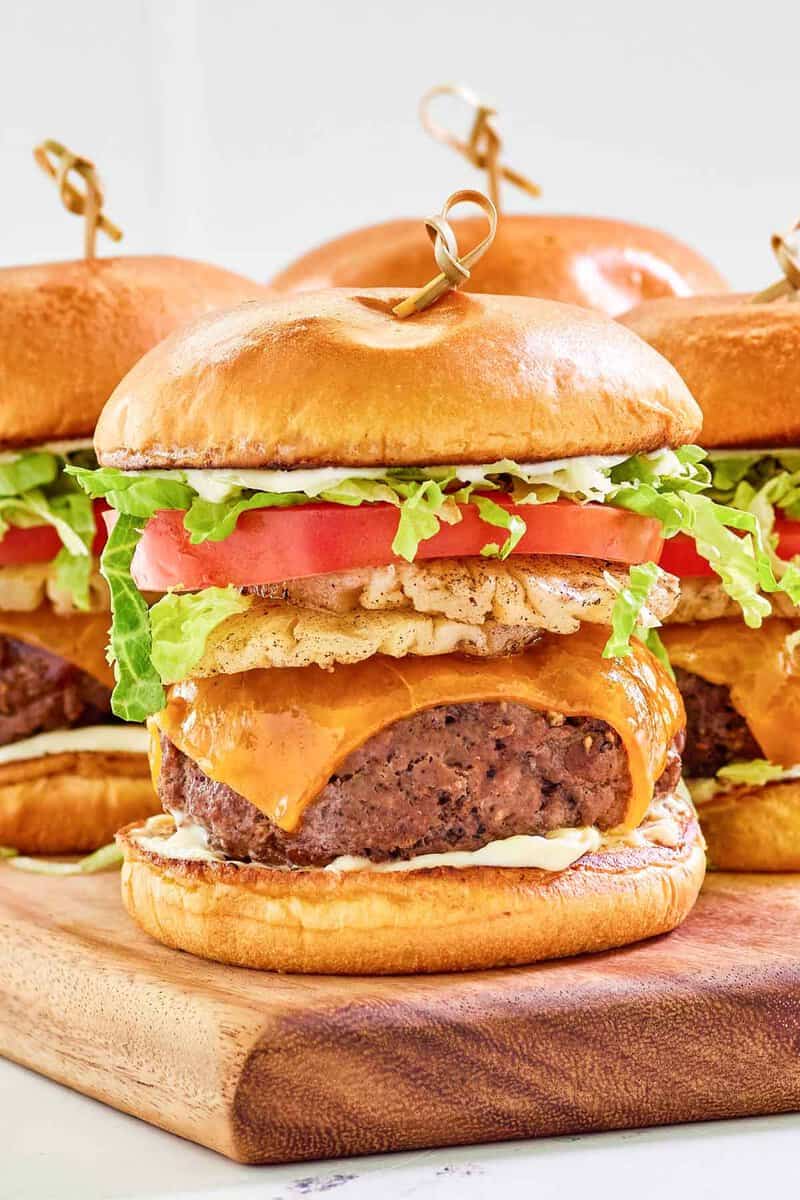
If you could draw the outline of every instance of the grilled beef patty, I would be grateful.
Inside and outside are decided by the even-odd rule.
[[[56,655],[13,638],[0,636],[0,745],[5,745],[42,732],[104,722],[110,719],[110,690],[92,677]]]
[[[750,731],[744,718],[732,705],[728,686],[714,684],[695,674],[675,667],[676,681],[683,698],[687,717],[686,745],[683,754],[684,771],[687,777],[712,777],[722,767],[732,762],[763,757],[763,752]]]
[[[488,842],[520,834],[543,834],[556,828],[592,825],[607,829],[621,821],[631,789],[626,753],[618,734],[603,721],[536,711],[517,703],[480,702],[439,706],[400,721],[377,734],[349,756],[307,810],[298,831],[288,835],[232,788],[209,779],[197,765],[162,735],[163,756],[158,789],[164,807],[206,828],[211,846],[234,859],[303,866],[323,866],[342,854],[362,856],[377,862],[456,850],[474,851]],[[681,776],[680,735],[671,750],[658,790],[672,791]]]

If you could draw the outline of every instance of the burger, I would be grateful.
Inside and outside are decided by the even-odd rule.
[[[719,566],[700,557],[682,536],[666,545],[661,565],[681,579],[681,599],[663,636],[687,710],[687,734],[684,765],[708,842],[711,862],[720,867],[737,870],[791,871],[800,869],[800,638],[800,575],[796,564],[800,548],[800,305],[789,300],[763,303],[741,294],[656,302],[639,307],[622,319],[674,364],[703,408],[702,442],[708,449],[711,497],[737,515],[742,529],[749,532],[758,547],[744,578],[721,580]],[[730,598],[741,582],[750,593],[743,615]],[[780,590],[769,599],[752,591],[753,581],[773,591],[777,579]]]
[[[541,297],[586,307],[615,316],[648,299],[719,291],[728,285],[708,260],[684,243],[658,230],[623,221],[577,215],[537,214],[503,214],[490,256],[476,277],[464,285],[464,290],[486,293]],[[328,288],[356,288],[380,286],[411,287],[425,274],[430,258],[430,244],[418,219],[399,219],[348,232],[304,254],[271,279],[271,290],[281,294]],[[452,222],[460,246],[475,245],[484,231],[479,217]]]
[[[121,824],[154,811],[155,803],[146,759],[146,731],[117,721],[109,708],[113,675],[105,656],[109,622],[108,591],[96,568],[105,533],[100,503],[93,504],[62,468],[94,466],[91,438],[97,416],[114,386],[145,351],[181,324],[213,308],[229,305],[263,290],[247,280],[211,266],[172,258],[122,258],[0,269],[0,620],[0,845],[25,853],[67,853],[91,850],[110,840]]]
[[[103,567],[112,592],[116,714],[150,723],[150,764],[164,813],[121,830],[123,900],[139,926],[166,945],[241,966],[303,972],[384,973],[490,967],[608,948],[670,930],[688,915],[704,876],[705,856],[696,818],[680,779],[685,714],[654,630],[677,602],[677,580],[656,566],[664,538],[690,529],[701,512],[709,551],[721,559],[748,554],[720,508],[703,498],[702,452],[688,444],[700,426],[700,413],[674,368],[630,331],[600,315],[549,301],[456,293],[403,322],[393,312],[402,295],[392,290],[336,290],[241,306],[200,320],[147,353],[115,390],[97,423],[97,471],[70,470],[91,497],[112,507]]]

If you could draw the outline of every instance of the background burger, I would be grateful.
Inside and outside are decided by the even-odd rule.
[[[615,316],[644,300],[657,297],[719,291],[727,287],[725,280],[703,256],[666,233],[633,223],[585,215],[503,214],[490,255],[475,278],[464,283],[464,290],[484,293],[540,297],[583,306]],[[428,272],[431,246],[419,219],[393,220],[347,233],[312,250],[288,266],[273,279],[270,287],[279,294],[338,287],[413,287]],[[510,182],[529,195],[538,196],[541,190],[518,172],[507,169],[493,110],[462,85],[431,88],[420,103],[420,116],[426,132],[487,172],[488,192],[499,211],[503,184]],[[432,117],[432,102],[443,96],[467,105],[473,115],[471,132],[464,141]],[[480,217],[451,222],[460,247],[476,245],[484,233]]]
[[[65,464],[94,466],[91,438],[100,407],[123,375],[144,352],[182,323],[214,307],[227,306],[261,290],[247,280],[211,266],[176,259],[129,257],[0,269],[0,723],[0,844],[27,853],[63,853],[89,850],[109,841],[120,824],[154,810],[145,754],[145,732],[114,720],[109,706],[113,676],[105,657],[109,620],[107,587],[97,572],[96,558],[106,535],[98,510],[62,470]]]
[[[117,509],[103,563],[114,597],[115,711],[131,720],[151,717],[153,777],[167,815],[132,825],[122,832],[124,902],[141,927],[168,945],[241,965],[299,971],[360,972],[455,969],[528,961],[617,945],[672,928],[689,912],[704,874],[704,852],[693,812],[679,782],[684,716],[675,683],[644,642],[677,599],[676,580],[654,567],[664,535],[689,528],[705,502],[715,523],[714,554],[747,555],[701,490],[697,448],[682,446],[700,426],[698,409],[671,366],[622,326],[584,310],[538,300],[455,294],[405,322],[393,315],[397,292],[337,291],[250,305],[202,320],[147,354],[114,392],[97,426],[98,471],[76,473],[88,493]],[[168,593],[148,611],[140,592]]]
[[[599,217],[555,214],[503,214],[489,260],[463,290],[548,298],[593,309],[615,316],[649,298],[719,291],[727,286],[721,274],[697,251],[666,233],[637,224]],[[270,289],[279,294],[331,287],[373,287],[388,283],[396,287],[410,287],[429,270],[430,245],[418,219],[398,219],[355,230],[325,243],[297,259],[272,279]],[[452,221],[460,246],[474,245],[483,234],[480,217]]]
[[[661,565],[681,578],[682,598],[663,637],[687,708],[687,739],[683,760],[708,841],[710,860],[721,868],[751,870],[800,870],[800,661],[795,648],[800,638],[800,575],[793,561],[800,552],[800,304],[787,300],[753,303],[753,297],[728,295],[652,303],[627,314],[623,320],[673,362],[703,408],[702,442],[708,448],[713,497],[739,512],[742,526],[757,535],[764,549],[744,577],[728,579],[728,592],[756,581],[769,588],[779,579],[782,593],[773,597],[772,618],[766,598],[752,594],[744,606],[745,624],[713,568],[680,536],[666,546]]]

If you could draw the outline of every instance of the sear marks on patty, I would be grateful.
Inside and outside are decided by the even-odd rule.
[[[722,767],[732,762],[763,757],[763,752],[751,732],[743,716],[733,707],[728,686],[714,684],[691,672],[675,667],[676,681],[683,698],[687,717],[686,745],[683,756],[684,771],[688,778],[712,777]]]
[[[601,720],[535,711],[516,703],[481,702],[441,706],[415,714],[376,734],[349,757],[306,811],[299,830],[289,835],[227,785],[212,781],[165,737],[158,791],[164,807],[206,828],[212,847],[235,859],[303,866],[324,866],[340,855],[360,855],[376,862],[455,850],[475,850],[491,841],[519,834],[543,834],[555,828],[594,825],[607,829],[622,820],[631,788],[627,755],[617,732]],[[672,747],[658,790],[672,791],[681,775],[680,737]]]
[[[13,638],[0,636],[0,745],[6,745],[37,733],[108,721],[110,716],[110,690],[92,677],[56,655]]]

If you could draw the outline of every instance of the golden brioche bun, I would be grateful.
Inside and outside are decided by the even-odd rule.
[[[676,367],[703,411],[703,425],[699,440],[706,448],[725,447],[796,446],[800,439],[800,304],[793,302],[752,303],[751,296],[731,294],[647,302],[624,315],[620,320],[652,345]]]
[[[264,294],[265,289],[241,276],[207,264],[167,257],[123,257],[0,268],[0,446],[91,436],[100,410],[115,386],[142,354],[178,327],[207,312]]]
[[[715,795],[698,806],[699,817],[708,845],[709,862],[715,867],[726,870],[779,872],[800,870],[800,780],[789,780],[756,787],[741,786]]]
[[[661,231],[616,220],[566,215],[503,215],[491,249],[464,288],[471,292],[542,297],[595,309],[614,316],[648,298],[721,290],[727,286],[724,279],[708,261],[691,248]],[[331,287],[416,287],[432,275],[431,246],[421,220],[396,220],[350,232],[328,242],[301,257],[274,278],[270,286],[277,292],[295,292]],[[452,222],[462,252],[484,237],[485,223],[481,217]]]
[[[112,841],[116,832],[123,824],[155,814],[161,808],[152,786],[147,756],[142,754],[99,752],[76,752],[51,755],[0,765],[0,845],[13,847],[24,854],[64,854],[88,852]]]
[[[251,865],[167,858],[141,846],[135,836],[142,826],[130,826],[117,836],[126,856],[122,873],[122,896],[129,913],[148,934],[167,945],[206,958],[252,968],[305,973],[388,974],[475,969],[517,964],[611,948],[666,932],[682,922],[695,902],[706,870],[703,843],[694,814],[686,804],[680,844],[670,849],[656,844],[585,856],[565,871],[483,867],[460,869],[447,867],[393,875],[366,871],[339,874],[321,870],[287,871]]]
[[[205,318],[163,342],[140,361],[116,389],[98,422],[95,445],[102,464],[127,468],[168,467],[292,467],[342,465],[394,465],[488,462],[507,457],[525,461],[586,454],[631,453],[689,441],[699,429],[700,412],[674,369],[635,336],[606,317],[554,302],[521,298],[451,294],[422,313],[402,321],[390,311],[403,293],[386,290],[360,291],[339,290],[250,304]]]

